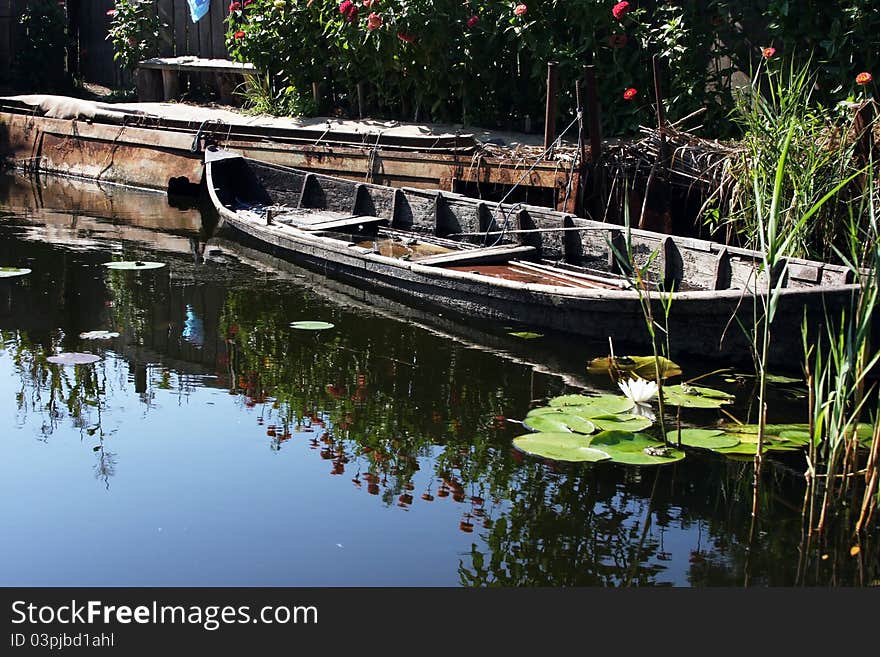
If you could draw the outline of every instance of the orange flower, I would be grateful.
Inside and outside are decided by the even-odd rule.
[[[244,31],[238,30],[240,31],[235,32],[234,37],[235,39],[239,40],[245,37],[246,35]]]
[[[624,91],[623,98],[626,100],[631,100],[636,96],[638,92],[635,88],[629,88]]]
[[[873,78],[870,72],[860,72],[856,77],[856,81],[858,85],[863,86],[868,84],[872,82]]]

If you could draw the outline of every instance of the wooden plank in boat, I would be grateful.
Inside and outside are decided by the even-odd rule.
[[[534,246],[514,245],[501,245],[490,247],[480,248],[446,254],[440,254],[414,260],[417,264],[436,266],[451,265],[472,265],[505,262],[514,257],[519,257],[538,252]]]
[[[366,226],[386,221],[386,219],[380,217],[363,215],[351,216],[339,219],[306,224],[298,227],[304,230],[313,231],[324,231],[355,226]]]

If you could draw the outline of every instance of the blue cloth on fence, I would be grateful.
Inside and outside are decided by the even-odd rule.
[[[191,17],[193,22],[196,22],[208,13],[211,0],[187,0],[189,6]]]

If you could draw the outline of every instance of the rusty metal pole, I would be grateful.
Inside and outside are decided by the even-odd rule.
[[[549,150],[556,136],[556,121],[557,99],[558,75],[558,62],[552,61],[547,63],[547,93],[545,117],[544,150]]]

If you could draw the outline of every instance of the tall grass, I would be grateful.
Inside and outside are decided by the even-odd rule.
[[[772,343],[772,327],[785,277],[786,259],[796,255],[816,255],[815,250],[828,251],[851,268],[854,278],[862,283],[850,309],[840,317],[827,315],[825,335],[809,335],[804,321],[805,369],[809,386],[811,441],[808,459],[804,520],[808,545],[815,531],[824,532],[830,513],[840,520],[842,509],[859,509],[859,513],[843,512],[846,528],[855,532],[870,523],[877,496],[877,440],[864,467],[864,450],[860,445],[857,429],[861,420],[877,420],[866,411],[872,390],[866,377],[880,359],[880,354],[871,352],[875,310],[878,305],[877,276],[880,258],[873,165],[859,169],[851,126],[840,122],[828,123],[829,115],[810,105],[811,78],[805,71],[791,71],[787,86],[781,85],[779,72],[766,72],[769,98],[754,90],[747,119],[751,127],[740,164],[748,169],[751,193],[737,192],[739,214],[731,218],[764,257],[756,274],[752,327],[743,327],[751,339],[758,381],[758,440],[754,464],[752,532],[756,526],[757,506],[763,461],[764,431],[767,420],[767,365]]]
[[[764,175],[776,171],[779,161],[785,159],[785,174],[778,196],[778,233],[790,237],[789,255],[812,257],[823,260],[834,256],[834,248],[847,240],[846,228],[838,221],[839,212],[845,211],[846,195],[829,194],[850,172],[857,144],[847,128],[853,107],[844,105],[834,108],[823,107],[813,102],[813,92],[817,84],[816,76],[808,67],[798,68],[763,61],[753,77],[751,85],[738,91],[732,119],[742,127],[743,135],[737,154],[725,162],[718,199],[724,221],[717,224],[713,221],[715,236],[752,248],[760,248],[763,229],[767,229],[765,201],[772,197],[774,180]],[[760,176],[764,194],[760,199],[755,193],[755,176]],[[802,216],[818,206],[809,223],[798,221]]]

